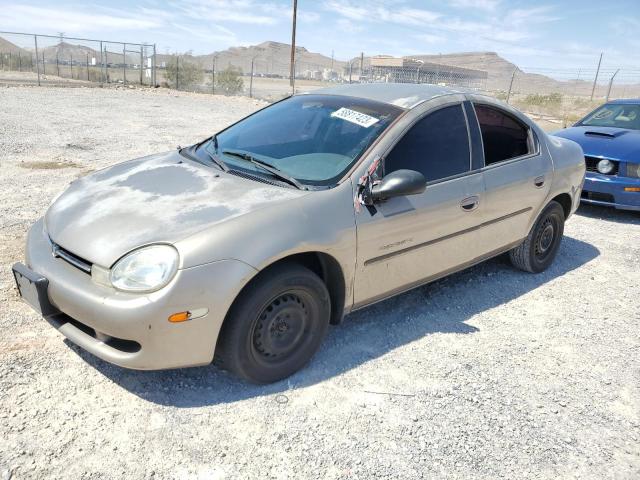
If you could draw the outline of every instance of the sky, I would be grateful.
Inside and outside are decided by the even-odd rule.
[[[297,44],[315,52],[345,60],[361,54],[416,55],[476,51],[494,51],[523,68],[548,69],[596,68],[600,52],[604,52],[603,67],[640,71],[640,0],[611,0],[606,2],[589,0],[553,0],[540,2],[520,0],[451,0],[445,1],[391,0],[298,0]],[[291,39],[291,0],[190,0],[90,1],[48,0],[23,2],[0,0],[0,30],[50,34],[61,32],[73,36],[141,43],[156,43],[160,53],[192,51],[196,54],[210,53],[233,46],[247,46],[269,40],[289,43]]]

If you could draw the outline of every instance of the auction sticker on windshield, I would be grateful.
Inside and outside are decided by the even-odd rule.
[[[339,118],[349,122],[353,123],[362,127],[367,128],[373,125],[379,121],[377,118],[343,107],[338,110],[332,113],[331,117]]]

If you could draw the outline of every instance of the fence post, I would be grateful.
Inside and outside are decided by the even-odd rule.
[[[609,100],[611,90],[613,81],[616,75],[618,74],[619,70],[619,69],[615,71],[615,72],[610,79],[606,96],[606,98],[605,102],[608,102]]]
[[[40,71],[38,59],[38,50],[37,35],[34,35],[35,53],[37,71],[38,85],[38,86],[42,85],[40,83]],[[44,57],[44,51],[43,53],[43,59]]]
[[[152,78],[154,89],[157,85],[156,78],[157,59],[156,61],[156,45],[154,42],[153,46],[153,50],[152,71]]]
[[[365,53],[361,52],[360,61],[360,66],[359,79],[359,83],[362,83],[363,72],[363,68],[364,54]]]
[[[511,77],[509,88],[506,99],[506,102],[508,105],[510,97],[514,80],[516,74],[516,70],[514,68],[514,70]]]
[[[46,75],[46,68],[45,57],[45,53],[43,49],[42,54],[42,60],[43,70],[43,74]]]
[[[73,58],[71,52],[70,54],[70,67],[71,79],[73,79]]]
[[[252,97],[253,77],[254,75],[254,63],[255,57],[253,57],[251,61],[251,67],[250,82],[249,95],[251,99]]]
[[[57,76],[60,77],[59,62],[59,52],[57,49],[56,54],[56,60]]]
[[[126,44],[127,43],[123,44],[123,86],[126,86]]]
[[[212,58],[212,94],[215,94],[215,54]]]
[[[18,71],[21,72],[21,66],[22,68],[21,61],[21,54],[19,50],[18,52]]]
[[[349,84],[353,83],[352,82],[352,66],[353,62],[351,60],[349,63]]]
[[[592,89],[590,100],[592,101],[593,99],[597,81],[601,65],[602,57],[603,57],[603,53],[601,53],[598,64],[596,73],[593,84]]]
[[[86,56],[86,61],[87,77],[87,81],[90,81],[89,66],[89,54],[87,51]]]
[[[143,85],[143,66],[144,60],[143,51],[143,47],[141,44],[140,46],[140,85]]]
[[[179,55],[176,54],[176,90],[180,89],[179,88]]]

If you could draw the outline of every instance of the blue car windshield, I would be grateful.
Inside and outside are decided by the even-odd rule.
[[[392,105],[359,98],[343,96],[306,94],[292,97],[259,111],[224,130],[196,150],[196,155],[202,156],[198,150],[205,149],[210,155],[217,156],[232,170],[242,170],[259,175],[270,175],[263,168],[246,160],[247,155],[272,166],[303,184],[323,186],[334,185],[350,168],[373,142],[404,110]],[[238,153],[246,155],[243,160]]]
[[[583,126],[606,127],[611,127],[638,130],[640,130],[640,104],[620,104],[612,103],[606,104],[597,109],[582,120],[577,125]]]

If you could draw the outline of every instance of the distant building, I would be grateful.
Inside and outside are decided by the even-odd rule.
[[[409,58],[395,57],[384,55],[370,57],[370,68],[363,71],[363,81],[380,82],[411,83],[424,83],[480,88],[484,86],[488,75],[486,71],[465,68],[423,61]]]

